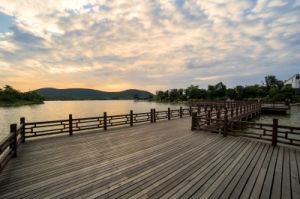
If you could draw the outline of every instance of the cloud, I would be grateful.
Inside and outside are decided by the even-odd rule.
[[[35,0],[27,1],[1,0],[0,5],[0,20],[5,22],[6,28],[0,29],[0,61],[1,75],[0,84],[12,84],[20,89],[24,89],[51,86],[68,87],[72,85],[78,87],[89,87],[103,90],[107,89],[120,90],[131,87],[140,88],[146,88],[151,91],[176,87],[185,87],[191,84],[198,84],[202,87],[222,81],[230,85],[252,83],[258,83],[266,74],[274,74],[283,79],[300,71],[296,68],[300,60],[300,42],[299,38],[300,30],[300,17],[299,13],[300,5],[298,1],[291,1],[213,0],[206,1],[194,0],[148,0],[144,1],[108,0],[93,0],[39,1]],[[23,76],[35,81],[30,81],[24,87]],[[280,69],[285,66],[285,73]]]
[[[17,43],[21,43],[23,45],[27,45],[25,44],[32,45],[36,45],[40,44],[43,40],[43,38],[36,36],[30,33],[31,32],[24,31],[15,26],[14,26],[10,28],[13,33],[12,37],[11,39]]]

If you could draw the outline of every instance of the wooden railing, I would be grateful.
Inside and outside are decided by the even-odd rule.
[[[37,122],[25,122],[25,138],[50,135],[57,134],[67,134],[67,133],[71,135],[75,132],[90,130],[99,129],[107,130],[108,128],[118,126],[132,126],[138,123],[144,123],[148,122],[153,123],[159,120],[169,120],[173,118],[181,118],[185,116],[190,116],[192,111],[197,109],[193,107],[188,108],[184,108],[180,107],[180,109],[172,110],[169,108],[165,111],[156,111],[155,109],[151,109],[150,112],[138,113],[134,113],[131,110],[129,114],[112,115],[108,115],[105,111],[102,116],[81,118],[75,118],[70,114],[68,119],[62,120],[45,121]]]
[[[277,143],[285,145],[289,145],[300,146],[300,127],[295,127],[283,125],[279,125],[278,123],[278,119],[273,119],[273,123],[271,124],[253,122],[239,121],[230,121],[228,124],[228,134],[238,136],[240,136],[252,138],[259,139],[271,142],[273,146],[277,146]]]
[[[21,118],[20,124],[18,127],[17,124],[11,124],[10,127],[10,132],[0,143],[0,172],[2,171],[11,158],[13,158],[17,157],[19,145],[23,142],[25,142],[25,123],[24,125],[25,119],[23,118]]]
[[[215,122],[216,121],[225,120],[223,121],[236,120],[241,120],[251,118],[260,114],[261,110],[261,105],[258,103],[241,103],[237,104],[233,104],[235,105],[230,104],[222,105],[223,106],[215,105],[211,105],[202,107],[198,105],[197,113],[193,113],[192,118],[192,125],[191,129],[193,130],[200,129],[200,130],[207,129],[213,129],[211,128],[219,129],[219,123]]]
[[[269,103],[262,103],[262,108],[281,108],[290,109],[290,103],[288,102],[271,102]]]
[[[211,111],[205,111],[200,114],[194,113],[192,115],[192,130],[201,130],[219,133],[221,133],[225,136],[229,135],[246,137],[271,142],[273,146],[276,146],[277,144],[286,145],[300,146],[300,127],[287,126],[278,124],[278,120],[274,119],[272,124],[261,123],[245,121],[241,120],[254,113],[254,114],[260,111],[260,107],[255,105],[244,105],[238,107],[218,109],[212,113]]]
[[[151,109],[150,112],[139,113],[135,113],[131,110],[129,114],[112,115],[108,115],[105,111],[102,116],[93,117],[77,118],[73,118],[72,114],[69,115],[68,119],[60,120],[45,121],[35,122],[25,122],[25,118],[20,118],[20,125],[15,124],[11,124],[10,129],[11,133],[0,142],[0,173],[5,166],[11,158],[17,157],[18,148],[21,143],[25,142],[25,139],[35,137],[42,136],[46,136],[58,134],[67,134],[71,135],[75,132],[85,131],[99,129],[107,130],[108,128],[120,126],[132,126],[135,124],[148,122],[153,123],[160,120],[170,120],[173,118],[181,118],[187,116],[191,116],[192,112],[198,109],[194,107],[184,108],[180,107],[180,109],[171,110],[169,107],[167,111],[156,111],[155,109]]]

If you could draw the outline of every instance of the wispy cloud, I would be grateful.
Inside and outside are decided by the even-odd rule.
[[[155,0],[151,1],[103,0],[25,1],[1,0],[0,5],[0,71],[1,75],[0,84],[10,84],[20,89],[33,89],[46,86],[67,87],[88,87],[105,90],[119,90],[131,87],[152,90],[163,89],[175,87],[185,87],[191,84],[198,84],[203,87],[222,80],[230,86],[237,84],[259,83],[263,76],[269,74],[274,74],[283,79],[299,71],[300,55],[300,17],[299,13],[300,5],[299,0],[276,0],[272,1],[234,0],[227,1],[219,0],[202,1],[198,0]]]

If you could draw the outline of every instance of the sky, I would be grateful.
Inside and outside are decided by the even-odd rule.
[[[300,0],[182,0],[42,0],[0,0],[0,88],[8,84],[22,91],[32,90],[43,87],[70,88],[89,88],[107,91],[118,91],[131,88],[148,90],[152,92],[174,88],[185,88],[192,84],[204,88],[211,84],[215,84],[222,81],[229,87],[240,85],[260,84],[266,75],[275,75],[280,79],[284,80],[296,73],[300,73]]]

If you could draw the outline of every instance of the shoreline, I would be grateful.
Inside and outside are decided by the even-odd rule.
[[[0,101],[0,107],[17,107],[24,106],[33,105],[37,105],[44,104],[44,101],[40,102],[26,101],[17,101],[12,103],[8,103]]]

